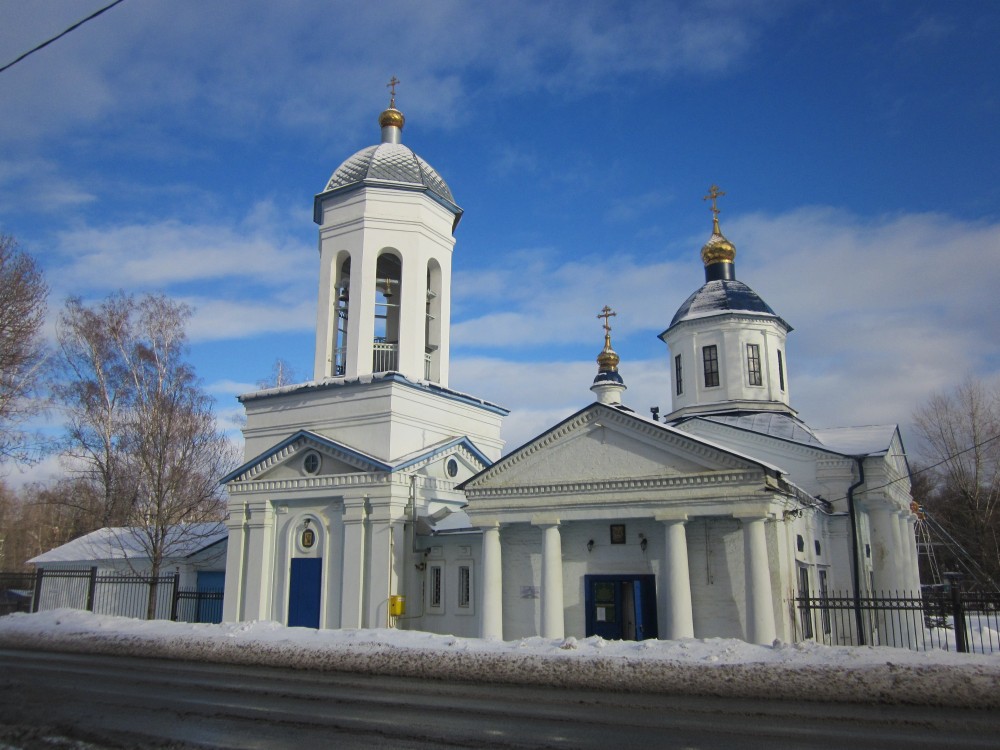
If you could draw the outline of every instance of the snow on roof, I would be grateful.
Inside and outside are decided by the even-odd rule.
[[[732,414],[710,414],[698,415],[697,418],[738,427],[747,430],[800,443],[819,445],[820,441],[816,436],[814,431],[799,419],[791,415],[779,412],[743,412]]]
[[[142,530],[134,527],[106,527],[85,535],[28,560],[29,564],[41,565],[49,563],[80,562],[120,559],[141,559],[146,557],[146,548],[142,543]],[[169,558],[187,557],[228,537],[228,530],[222,522],[186,524],[175,527],[168,532],[165,549]]]
[[[869,426],[814,429],[814,433],[824,446],[844,455],[870,455],[883,454],[888,451],[897,428],[897,425],[875,425]]]

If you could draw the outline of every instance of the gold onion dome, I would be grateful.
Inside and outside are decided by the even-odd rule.
[[[401,111],[395,108],[394,103],[390,107],[382,112],[379,117],[379,123],[380,127],[392,126],[402,129],[405,122],[405,118]]]
[[[597,357],[597,362],[599,366],[599,371],[604,372],[616,372],[620,359],[616,352],[611,348],[610,333],[605,333],[605,344],[603,349]]]
[[[716,263],[734,263],[736,251],[735,247],[721,232],[717,215],[713,219],[713,233],[708,242],[702,247],[701,256],[705,267]]]

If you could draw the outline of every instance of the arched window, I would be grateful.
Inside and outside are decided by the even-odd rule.
[[[334,354],[331,364],[331,376],[342,376],[346,373],[348,342],[348,310],[350,293],[351,259],[347,252],[342,252],[337,255],[335,266],[335,287],[336,291],[334,317]]]
[[[393,250],[385,249],[379,254],[376,262],[374,339],[373,348],[373,373],[399,370],[399,340],[400,304],[402,297],[402,260]]]
[[[442,272],[439,263],[432,258],[427,265],[425,333],[425,379],[436,381],[440,381],[441,335],[441,294]]]

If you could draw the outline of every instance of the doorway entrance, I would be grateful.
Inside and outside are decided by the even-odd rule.
[[[597,635],[607,640],[642,640],[658,638],[655,587],[655,576],[651,574],[637,575],[588,575],[584,576],[586,617],[586,636]]]
[[[302,627],[319,628],[320,616],[322,558],[292,558],[290,571],[288,627]]]

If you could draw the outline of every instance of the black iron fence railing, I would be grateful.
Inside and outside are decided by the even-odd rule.
[[[867,592],[857,597],[850,593],[838,592],[820,596],[795,596],[797,640],[812,638],[831,645],[882,645],[916,650],[939,649],[963,652],[989,653],[1000,652],[1000,593],[964,592],[957,586],[927,587],[922,593],[880,592]]]
[[[176,573],[153,577],[122,573],[103,573],[94,567],[89,569],[57,570],[39,569],[34,573],[0,573],[0,615],[16,612],[35,612],[63,607],[86,610],[97,613],[145,619],[152,609],[153,619],[166,619],[190,622],[222,622],[222,590],[199,591],[180,589],[180,575]]]

